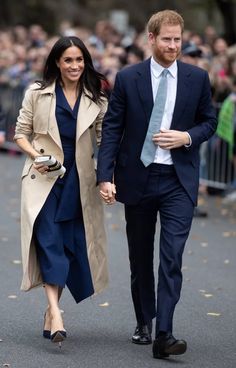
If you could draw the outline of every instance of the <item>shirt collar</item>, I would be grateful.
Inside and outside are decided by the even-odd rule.
[[[151,59],[151,71],[154,76],[154,77],[158,78],[162,72],[165,68],[156,62],[152,56]],[[174,79],[177,75],[177,64],[176,60],[167,68],[170,73]]]

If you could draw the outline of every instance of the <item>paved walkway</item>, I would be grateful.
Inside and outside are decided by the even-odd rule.
[[[8,156],[0,153],[0,192],[1,196],[0,219],[0,297],[0,367],[21,368],[130,368],[177,367],[196,368],[235,368],[236,364],[235,336],[236,332],[236,215],[236,206],[222,206],[221,198],[213,197],[206,198],[202,206],[208,210],[209,216],[205,219],[194,219],[191,235],[186,248],[183,265],[184,282],[181,300],[176,310],[174,328],[176,337],[185,338],[188,343],[188,349],[185,355],[163,361],[153,359],[150,346],[138,346],[130,343],[130,338],[135,326],[129,288],[129,271],[125,233],[125,225],[122,205],[118,204],[106,208],[106,222],[109,244],[110,286],[105,292],[78,305],[73,300],[67,290],[64,293],[61,306],[64,311],[65,326],[68,331],[68,339],[64,342],[61,350],[49,341],[41,338],[45,301],[42,287],[27,293],[19,291],[21,276],[19,228],[20,212],[20,174],[24,160],[22,156]]]

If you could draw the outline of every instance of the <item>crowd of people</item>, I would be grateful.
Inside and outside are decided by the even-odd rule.
[[[127,66],[141,61],[150,56],[150,51],[146,34],[146,30],[140,33],[134,32],[130,32],[126,34],[121,34],[112,23],[107,20],[101,20],[96,23],[94,30],[72,26],[69,22],[62,22],[55,36],[49,36],[45,30],[38,24],[31,25],[29,28],[19,25],[6,29],[0,30],[0,46],[1,50],[0,59],[0,85],[7,83],[12,86],[18,85],[27,86],[41,76],[42,70],[47,54],[58,37],[72,35],[80,37],[88,48],[93,59],[95,68],[106,76],[112,89],[116,72]],[[213,93],[213,98],[216,103],[222,102],[228,95],[231,90],[231,81],[236,75],[236,45],[228,45],[226,39],[220,35],[214,27],[209,25],[203,31],[201,35],[186,29],[183,34],[183,59],[188,62],[191,57],[195,59],[194,63],[205,69],[209,72]]]

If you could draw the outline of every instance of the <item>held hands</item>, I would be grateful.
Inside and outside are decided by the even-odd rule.
[[[181,147],[182,146],[191,144],[190,143],[189,136],[187,132],[185,132],[174,130],[169,130],[162,128],[159,133],[153,135],[153,142],[161,148],[164,149],[168,150]]]
[[[115,186],[113,183],[109,182],[101,182],[100,184],[99,182],[100,195],[101,197],[107,205],[110,205],[115,203],[116,202],[115,197],[116,191]]]

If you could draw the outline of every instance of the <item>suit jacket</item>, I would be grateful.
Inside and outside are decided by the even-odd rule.
[[[153,106],[153,99],[150,68],[150,59],[143,62],[124,69],[118,73],[110,100],[108,109],[103,121],[102,142],[99,150],[97,178],[98,182],[107,181],[112,181],[114,175],[117,193],[117,200],[127,204],[136,204],[142,197],[148,179],[149,167],[145,168],[140,159],[141,152],[146,134]],[[202,142],[210,138],[216,130],[217,123],[215,112],[211,102],[211,93],[208,73],[200,68],[178,61],[178,73],[176,101],[171,125],[171,129],[188,132],[193,140],[190,148],[183,147],[171,150],[171,154],[178,178],[192,200],[196,205],[199,182],[199,147]]]
[[[80,181],[80,192],[86,239],[88,257],[95,293],[102,291],[108,284],[108,276],[106,252],[106,238],[103,217],[103,207],[96,184],[96,179],[94,155],[94,140],[99,145],[101,138],[101,130],[102,120],[107,107],[107,100],[100,106],[93,102],[83,93],[81,97],[77,119],[76,146],[75,159]],[[56,104],[55,83],[40,91],[37,84],[32,85],[26,92],[17,122],[14,139],[25,137],[40,154],[52,155],[62,163],[64,158],[60,136],[55,114]],[[26,291],[42,283],[33,234],[33,228],[35,220],[55,182],[56,178],[50,178],[37,172],[34,168],[32,159],[27,156],[22,175],[21,220],[21,237],[23,272],[23,277],[21,288]]]

